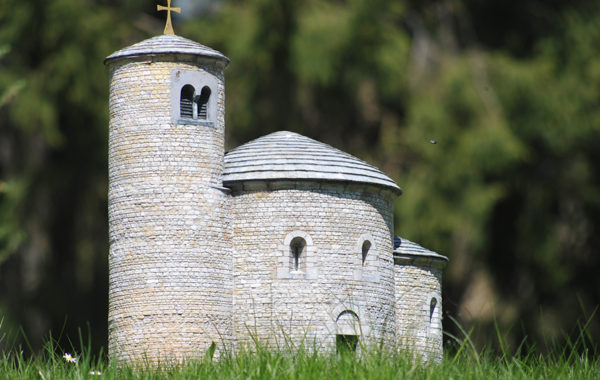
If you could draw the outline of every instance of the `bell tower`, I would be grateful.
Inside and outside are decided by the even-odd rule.
[[[231,340],[232,310],[232,259],[226,220],[227,191],[222,186],[224,143],[224,70],[230,60],[219,52],[187,39],[173,35],[162,35],[146,40],[113,53],[105,61],[110,73],[109,180],[109,219],[110,239],[109,274],[109,356],[118,362],[137,362],[162,363],[203,356],[207,348],[215,341],[218,349]]]

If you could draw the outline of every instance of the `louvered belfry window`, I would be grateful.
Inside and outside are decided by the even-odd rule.
[[[193,86],[189,85],[185,85],[181,90],[180,103],[180,118],[194,118],[193,106],[194,102],[193,103],[194,94],[195,90]]]
[[[197,97],[197,111],[198,119],[203,120],[208,119],[208,104],[211,93],[211,89],[207,86],[203,86],[200,96]]]

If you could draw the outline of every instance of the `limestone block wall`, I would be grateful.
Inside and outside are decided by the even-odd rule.
[[[442,310],[441,283],[443,263],[424,258],[395,257],[394,273],[395,277],[395,288],[396,326],[397,342],[400,348],[405,348],[428,360],[441,361],[443,353],[442,340]]]
[[[393,263],[392,254],[392,195],[389,191],[375,186],[329,182],[256,181],[233,184],[231,212],[234,264],[234,337],[240,345],[252,346],[251,334],[261,342],[284,347],[295,347],[301,343],[327,348],[334,347],[337,334],[351,334],[354,330],[363,342],[382,341],[393,342],[395,324]],[[290,256],[290,244],[301,239],[306,243],[296,271]],[[363,263],[364,241],[371,243]]]
[[[211,342],[231,341],[232,259],[226,219],[227,195],[219,186],[223,165],[224,91],[222,71],[181,57],[148,56],[110,61],[109,206],[110,247],[109,264],[109,356],[118,362],[138,361],[169,362],[189,357],[201,357]],[[174,79],[179,70],[213,78],[216,84],[213,121],[204,123],[179,123],[172,113]]]

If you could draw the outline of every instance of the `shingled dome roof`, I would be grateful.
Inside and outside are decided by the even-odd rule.
[[[383,186],[400,193],[401,189],[388,177],[375,167],[349,154],[325,144],[293,132],[281,131],[253,140],[230,151],[225,156],[225,167],[223,177],[223,183],[226,187],[230,183],[254,180],[272,180],[287,179],[337,181],[346,181],[373,184]]]
[[[193,41],[176,35],[160,35],[140,42],[115,52],[106,58],[104,62],[116,59],[147,55],[182,54],[194,55],[214,58],[228,63],[229,59],[221,53],[215,50]]]
[[[433,251],[427,249],[423,247],[418,244],[408,240],[404,238],[400,238],[399,236],[394,236],[394,255],[401,255],[418,256],[435,258],[444,261],[448,261],[448,258]]]

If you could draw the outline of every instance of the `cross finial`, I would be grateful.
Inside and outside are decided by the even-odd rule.
[[[167,12],[167,19],[165,27],[163,34],[168,35],[173,35],[175,34],[172,26],[171,19],[171,11],[178,13],[181,13],[181,8],[171,8],[171,0],[167,0],[167,6],[157,5],[157,11],[162,11],[166,10]]]

